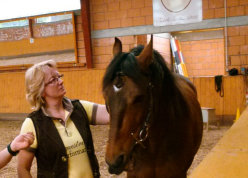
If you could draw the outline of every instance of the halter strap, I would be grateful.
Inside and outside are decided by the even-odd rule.
[[[133,147],[138,144],[142,146],[145,150],[146,146],[144,145],[144,141],[146,141],[147,137],[148,139],[150,125],[151,123],[151,116],[153,105],[153,101],[152,90],[154,86],[153,86],[151,82],[149,82],[148,86],[150,97],[150,104],[148,109],[148,113],[145,120],[143,125],[142,128],[139,133],[138,138],[135,137],[133,131],[131,134],[136,141],[137,142],[135,142]]]

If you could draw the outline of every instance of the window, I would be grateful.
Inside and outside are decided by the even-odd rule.
[[[23,20],[13,21],[0,23],[0,29],[7,28],[15,27],[19,27],[28,26],[28,20],[24,19],[26,20]]]
[[[62,21],[68,20],[72,20],[72,15],[70,14],[66,14],[64,15],[59,15],[53,16],[43,17],[37,18],[35,19],[35,23],[48,23]]]

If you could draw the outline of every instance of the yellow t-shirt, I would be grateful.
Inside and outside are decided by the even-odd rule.
[[[68,158],[68,170],[69,178],[93,178],[92,170],[90,164],[90,163],[86,149],[82,138],[76,127],[70,118],[69,119],[70,113],[66,110],[65,115],[66,121],[65,126],[61,124],[59,120],[55,119],[53,121],[56,127],[65,146]],[[23,124],[21,129],[21,133],[32,132],[34,133],[35,137],[34,143],[31,146],[31,148],[36,149],[38,146],[37,142],[35,129],[32,121],[31,118],[26,118]],[[92,119],[93,109],[94,103],[86,101],[80,101],[81,103],[84,107],[86,111],[88,117],[90,122]]]

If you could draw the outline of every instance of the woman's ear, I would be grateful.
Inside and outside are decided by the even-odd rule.
[[[41,98],[44,99],[45,95],[45,94],[44,90],[41,94]]]

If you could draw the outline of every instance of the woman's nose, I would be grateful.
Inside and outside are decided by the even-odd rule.
[[[63,84],[63,79],[62,78],[58,78],[58,81],[56,81],[60,84]]]

